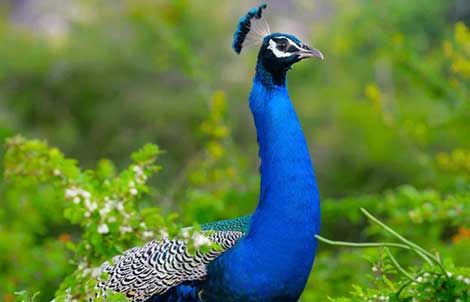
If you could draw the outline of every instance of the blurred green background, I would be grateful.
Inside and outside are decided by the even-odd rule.
[[[153,179],[150,205],[162,208],[164,212],[178,212],[185,223],[204,222],[248,214],[256,207],[258,186],[258,165],[256,135],[247,103],[257,52],[255,46],[237,57],[231,48],[231,40],[238,20],[257,1],[135,0],[97,1],[12,0],[0,3],[0,140],[17,134],[46,140],[70,157],[78,159],[83,168],[93,168],[100,159],[109,158],[119,167],[127,167],[129,154],[147,142],[155,142],[166,152],[159,160],[164,169]],[[272,30],[292,33],[324,53],[325,61],[309,61],[296,65],[289,75],[290,92],[309,143],[322,197],[323,219],[322,233],[329,238],[359,241],[377,237],[377,230],[366,226],[357,209],[363,205],[407,236],[432,249],[438,249],[458,265],[469,266],[470,261],[464,252],[470,248],[469,218],[470,142],[470,2],[466,0],[351,0],[281,1],[268,1],[268,19]],[[52,298],[57,287],[73,267],[65,243],[80,237],[80,229],[69,224],[62,216],[62,200],[47,190],[25,196],[1,183],[0,191],[0,300],[11,301],[16,290],[41,291],[41,302]],[[309,302],[347,294],[353,284],[370,282],[363,274],[371,270],[360,251],[320,246],[319,255],[303,300]]]

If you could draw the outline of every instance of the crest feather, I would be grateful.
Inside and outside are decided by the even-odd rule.
[[[267,5],[268,4],[264,3],[259,6],[252,9],[244,16],[240,20],[236,31],[234,35],[232,46],[236,53],[240,55],[242,48],[248,44],[259,43],[266,36],[270,34],[270,30],[268,25],[266,21],[263,17],[263,12]]]

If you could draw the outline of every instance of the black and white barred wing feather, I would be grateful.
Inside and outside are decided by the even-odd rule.
[[[171,288],[185,281],[203,280],[207,275],[206,265],[222,253],[233,246],[245,233],[238,231],[216,231],[208,238],[212,241],[220,245],[223,249],[212,250],[207,253],[202,253],[198,251],[192,254],[188,252],[184,241],[163,239],[159,241],[154,240],[147,243],[141,247],[136,247],[128,250],[121,255],[114,257],[111,262],[105,262],[100,268],[102,272],[107,273],[108,277],[107,281],[100,281],[97,286],[104,294],[107,289],[124,294],[133,302],[139,302],[144,301],[155,295],[163,294]]]

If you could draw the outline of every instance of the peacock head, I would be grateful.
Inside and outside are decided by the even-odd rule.
[[[268,5],[263,4],[258,7],[253,8],[244,16],[240,19],[237,30],[234,35],[234,39],[232,45],[236,53],[240,54],[243,48],[261,42],[261,45],[258,56],[258,63],[267,71],[271,73],[285,72],[294,64],[306,58],[318,58],[323,59],[323,55],[320,51],[309,46],[296,37],[290,34],[280,33],[271,33],[268,25],[266,21],[263,17],[263,12]]]
[[[266,69],[274,69],[287,70],[295,63],[307,58],[318,58],[323,59],[323,54],[318,49],[312,48],[302,42],[296,37],[289,34],[275,33],[269,35],[264,38],[259,53],[258,58]]]

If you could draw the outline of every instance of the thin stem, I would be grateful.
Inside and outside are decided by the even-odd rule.
[[[410,280],[414,280],[414,278],[404,269],[403,268],[396,259],[387,247],[384,248],[385,252],[391,261],[395,268]]]
[[[371,220],[376,223],[390,233],[410,247],[412,249],[416,250],[420,252],[427,257],[428,257],[436,263],[444,273],[447,277],[447,272],[437,257],[423,248],[416,244],[408,240],[389,227],[369,213],[368,211],[361,207],[361,211]]]
[[[388,226],[375,217],[366,210],[363,208],[361,208],[361,211],[371,220],[379,225],[387,231],[396,237],[401,241],[408,245],[408,246],[413,247],[419,250],[431,258],[435,258],[435,256],[430,253],[419,246],[408,240]]]
[[[380,247],[390,247],[401,248],[412,251],[416,253],[425,261],[432,267],[434,267],[434,265],[431,260],[419,251],[413,248],[403,244],[395,243],[382,242],[376,243],[357,243],[341,241],[336,241],[330,240],[320,236],[321,235],[316,235],[315,237],[319,240],[327,244],[338,246],[353,247],[361,248]]]
[[[407,250],[411,250],[412,249],[408,246],[403,244],[395,243],[382,242],[376,243],[357,243],[341,241],[335,241],[327,239],[319,235],[314,236],[319,240],[327,244],[338,246],[353,247],[363,248],[378,247],[391,247],[402,248]]]
[[[424,254],[420,251],[415,249],[411,249],[415,252],[431,267],[435,267],[434,263]]]

